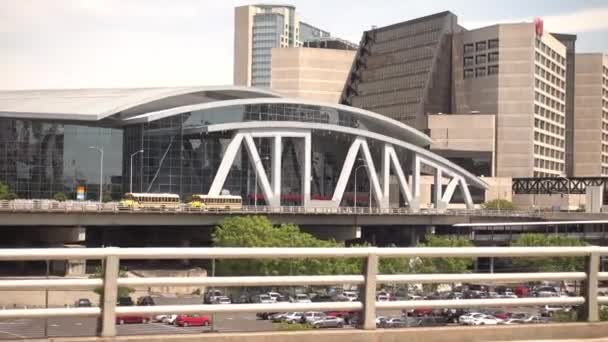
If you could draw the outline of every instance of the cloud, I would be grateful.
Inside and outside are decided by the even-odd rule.
[[[600,7],[598,8],[591,8],[583,9],[567,14],[560,14],[556,15],[542,16],[544,23],[545,30],[563,33],[579,33],[599,31],[604,30],[608,30],[608,7]],[[516,18],[488,21],[478,21],[464,22],[463,26],[468,29],[473,29],[501,23],[533,22],[534,17],[525,17],[523,18]]]

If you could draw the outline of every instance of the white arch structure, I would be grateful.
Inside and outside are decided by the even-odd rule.
[[[420,180],[422,164],[434,169],[434,184],[443,184],[443,178],[447,177],[449,181],[444,193],[441,186],[435,186],[435,209],[446,209],[457,187],[461,190],[467,208],[474,208],[468,185],[487,188],[487,184],[465,170],[445,159],[417,145],[370,131],[338,125],[304,122],[282,121],[249,121],[209,125],[203,128],[203,134],[215,132],[234,132],[233,138],[229,143],[209,191],[209,195],[220,195],[229,172],[241,147],[247,151],[251,165],[257,174],[258,184],[265,199],[269,206],[276,207],[281,206],[281,155],[283,138],[295,138],[304,140],[302,171],[302,200],[303,206],[338,207],[343,197],[350,176],[358,155],[362,154],[370,182],[373,199],[379,208],[389,208],[390,176],[392,170],[396,177],[400,191],[411,210],[416,211],[420,209]],[[325,131],[341,133],[354,136],[353,141],[349,148],[332,197],[331,201],[313,201],[310,196],[312,137],[312,131]],[[254,138],[271,138],[273,142],[271,156],[272,179],[269,178],[262,164]],[[412,154],[411,181],[408,182],[403,166],[397,156],[396,149],[404,149]],[[372,141],[382,144],[382,159],[380,166],[375,165],[367,141]]]

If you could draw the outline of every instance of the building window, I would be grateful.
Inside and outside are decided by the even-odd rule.
[[[486,76],[486,68],[484,67],[480,67],[482,68],[476,68],[475,72],[475,76],[478,77],[482,77]]]
[[[486,55],[484,54],[482,55],[477,55],[476,58],[476,64],[485,64],[487,60]]]
[[[476,42],[476,51],[485,51],[487,46],[486,41]]]
[[[470,56],[472,57],[465,57],[464,60],[464,66],[472,66],[474,63],[474,57]]]
[[[488,41],[488,48],[491,49],[497,49],[499,46],[499,40],[497,39],[492,39]]]
[[[497,75],[499,70],[499,69],[498,65],[492,65],[488,67],[488,75]]]
[[[475,52],[474,51],[474,44],[465,44],[464,47],[464,53],[466,54]]]
[[[499,58],[499,56],[498,52],[493,52],[488,54],[488,60],[490,63],[494,62],[498,62]]]
[[[474,78],[472,77],[474,77],[474,73],[473,69],[465,69],[464,72],[464,79]]]

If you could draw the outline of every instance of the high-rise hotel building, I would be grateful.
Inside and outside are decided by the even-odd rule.
[[[566,119],[566,47],[549,33],[543,31],[541,22],[531,23],[502,24],[456,33],[453,40],[453,79],[454,83],[453,110],[457,113],[495,113],[497,118],[496,147],[496,175],[514,177],[548,177],[565,175]]]

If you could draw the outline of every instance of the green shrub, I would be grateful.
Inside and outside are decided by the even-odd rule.
[[[62,202],[67,200],[67,196],[62,192],[58,192],[54,194],[53,197],[54,200]]]
[[[295,323],[291,324],[284,322],[282,322],[274,325],[279,331],[294,331],[307,330],[311,330],[312,326],[309,324],[305,324]]]

